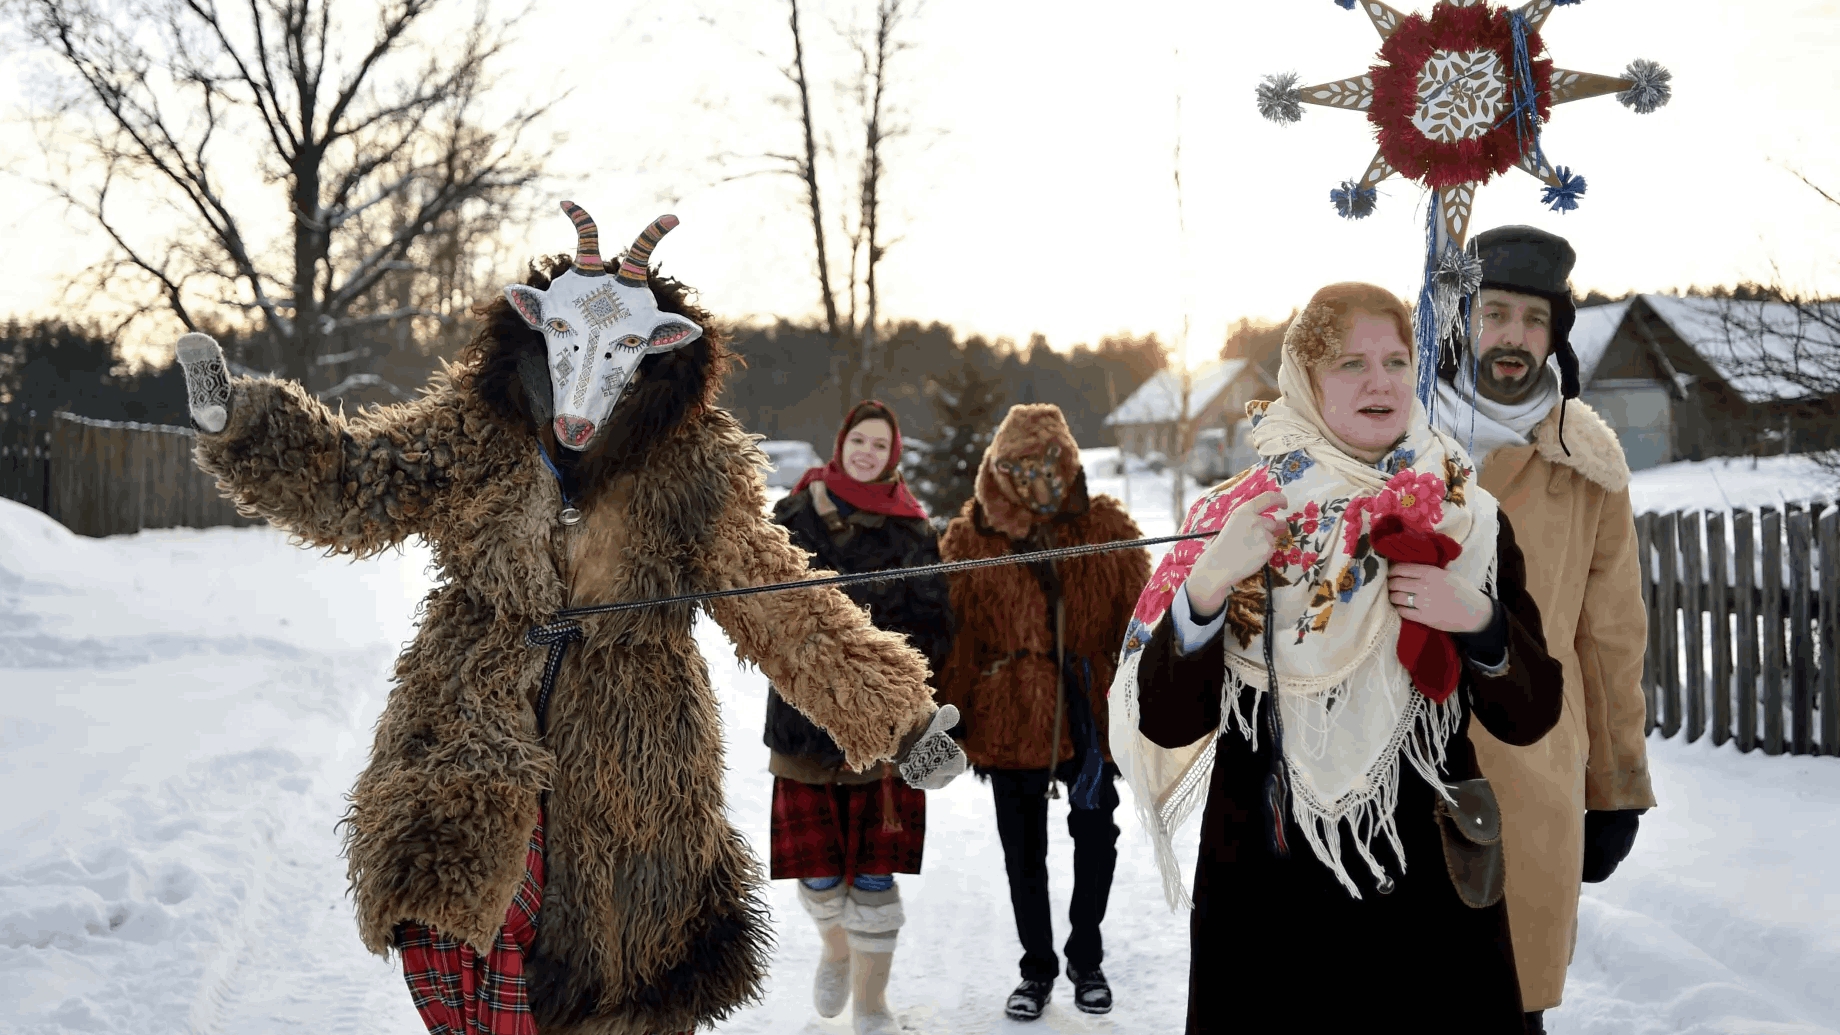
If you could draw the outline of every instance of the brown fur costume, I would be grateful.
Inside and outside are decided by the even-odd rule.
[[[547,793],[548,876],[532,968],[532,1002],[544,1033],[619,1035],[681,1030],[722,1018],[758,994],[770,947],[757,862],[724,815],[721,723],[686,605],[591,617],[559,676],[542,739],[532,713],[545,653],[524,643],[525,631],[562,607],[791,580],[807,575],[807,558],[766,515],[755,441],[714,400],[726,357],[718,335],[646,359],[593,454],[569,455],[532,416],[516,373],[519,355],[544,346],[502,298],[481,310],[485,325],[458,364],[415,401],[350,417],[334,414],[292,382],[238,379],[226,430],[199,438],[197,459],[246,510],[329,552],[368,555],[416,534],[431,542],[441,574],[414,641],[402,654],[369,762],[351,796],[346,845],[362,940],[373,952],[388,953],[396,923],[413,918],[484,948],[494,937],[523,873],[525,844]],[[787,700],[825,728],[858,767],[891,757],[933,711],[924,660],[897,636],[876,630],[843,593],[823,588],[722,600],[708,608],[744,660],[757,664]],[[573,483],[582,524],[560,525],[561,491],[538,455],[539,436]],[[652,277],[661,308],[712,326],[673,280]]]
[[[1003,564],[951,576],[951,602],[960,630],[940,681],[940,701],[955,703],[964,717],[966,754],[977,766],[1001,769],[1047,769],[1057,681],[1051,617],[1043,587],[1029,567]],[[1088,497],[1077,446],[1057,406],[1022,404],[1010,409],[979,466],[975,495],[949,525],[939,544],[944,560],[990,557],[1033,549],[1134,539],[1142,534],[1114,497]],[[1130,615],[1150,572],[1147,550],[1128,549],[1055,562],[1064,591],[1066,656],[1090,660],[1092,671],[1089,698],[1102,745],[1109,744],[1106,698]],[[1057,473],[1067,487],[1059,513],[1046,516],[1032,513],[1017,497],[996,463],[1044,456],[1049,445],[1059,446]],[[1056,762],[1075,756],[1070,724],[1064,721]]]

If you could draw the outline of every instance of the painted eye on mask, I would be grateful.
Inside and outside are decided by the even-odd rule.
[[[646,346],[646,340],[633,334],[620,339],[615,343],[618,347],[629,350],[642,348]]]
[[[560,335],[567,335],[573,333],[570,325],[564,320],[558,318],[547,321],[545,325],[545,329],[552,333]]]

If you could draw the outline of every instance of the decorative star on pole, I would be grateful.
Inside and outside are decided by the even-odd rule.
[[[1636,60],[1618,77],[1555,68],[1539,33],[1554,9],[1580,0],[1530,0],[1517,8],[1496,7],[1485,0],[1438,0],[1426,15],[1404,14],[1379,0],[1335,0],[1343,8],[1361,7],[1383,39],[1376,64],[1362,75],[1300,88],[1295,73],[1266,77],[1256,90],[1260,114],[1283,125],[1300,120],[1303,103],[1363,112],[1374,126],[1378,149],[1365,171],[1331,191],[1330,198],[1344,218],[1361,218],[1374,211],[1379,183],[1395,174],[1423,184],[1432,192],[1425,289],[1420,314],[1430,313],[1439,340],[1454,326],[1459,299],[1472,293],[1480,279],[1480,262],[1464,254],[1477,189],[1495,176],[1517,167],[1545,183],[1541,199],[1557,212],[1573,211],[1587,188],[1583,177],[1564,166],[1553,166],[1540,147],[1541,130],[1555,105],[1610,93],[1638,113],[1647,114],[1666,104],[1671,97],[1671,73],[1652,61]]]

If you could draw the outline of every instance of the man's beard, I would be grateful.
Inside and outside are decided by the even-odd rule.
[[[1532,354],[1518,347],[1499,346],[1484,353],[1480,360],[1477,386],[1480,392],[1494,401],[1504,403],[1517,403],[1523,401],[1539,384],[1545,365],[1536,362]],[[1523,373],[1512,377],[1498,377],[1495,372],[1496,361],[1517,358],[1523,365]]]

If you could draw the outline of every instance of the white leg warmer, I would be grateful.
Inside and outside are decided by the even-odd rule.
[[[852,959],[848,954],[840,960],[821,958],[814,978],[813,997],[814,1007],[821,1017],[830,1018],[841,1013],[851,997]],[[847,886],[842,884],[823,891],[813,891],[800,882],[798,886],[800,902],[828,941],[839,928],[847,905]]]
[[[857,951],[869,953],[893,953],[899,930],[905,920],[898,885],[886,891],[870,892],[850,887],[841,922],[847,933],[849,944]]]
[[[843,884],[821,891],[812,891],[800,881],[797,885],[800,902],[821,930],[837,926],[842,920],[847,904],[848,885]]]

